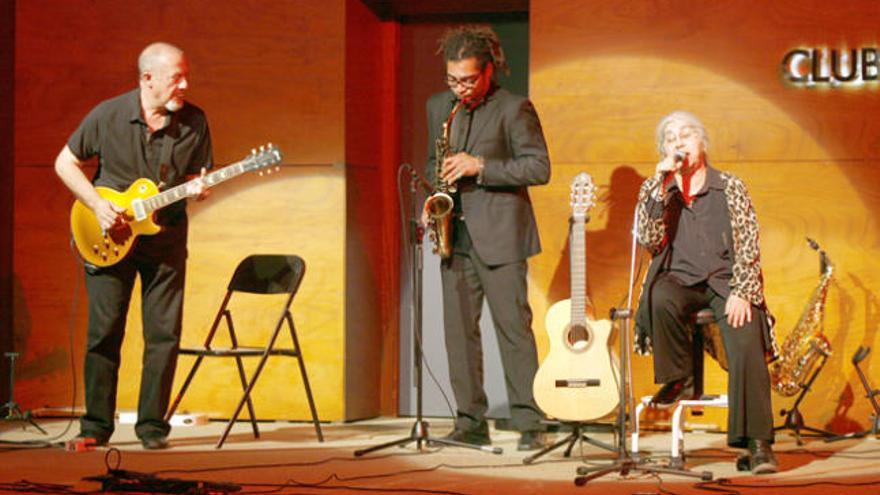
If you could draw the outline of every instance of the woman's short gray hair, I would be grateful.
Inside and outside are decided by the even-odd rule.
[[[663,117],[656,128],[656,144],[658,152],[662,158],[666,158],[666,153],[664,145],[665,141],[665,135],[666,127],[674,121],[681,121],[688,125],[693,127],[700,132],[704,150],[708,150],[709,144],[709,138],[706,129],[700,120],[693,114],[689,112],[681,110],[676,110]]]

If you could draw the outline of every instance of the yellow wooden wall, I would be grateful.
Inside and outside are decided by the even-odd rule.
[[[880,124],[876,118],[880,105],[877,82],[858,90],[798,89],[781,83],[778,67],[786,51],[801,46],[876,47],[878,3],[868,0],[829,4],[823,1],[623,2],[536,0],[531,1],[531,69],[530,94],[542,118],[553,165],[552,183],[532,191],[545,251],[532,262],[532,298],[542,354],[547,347],[541,317],[552,302],[568,297],[568,254],[566,237],[569,183],[579,171],[589,172],[599,187],[597,205],[592,209],[587,236],[588,285],[598,315],[605,318],[610,307],[622,304],[627,288],[632,215],[639,183],[653,172],[657,159],[653,130],[661,117],[677,108],[692,111],[702,119],[712,139],[708,154],[715,167],[736,173],[748,184],[761,224],[761,244],[768,304],[778,318],[777,333],[783,339],[795,325],[818,279],[818,257],[804,242],[808,236],[818,240],[837,267],[826,305],[826,332],[835,352],[802,406],[808,424],[840,430],[865,429],[870,408],[849,359],[859,345],[879,346],[877,293],[880,289],[880,248],[876,216],[880,202],[876,186],[880,177]],[[635,395],[651,394],[655,389],[650,358],[635,358]],[[707,370],[707,390],[716,393],[726,391],[726,375],[713,362]],[[877,350],[863,366],[877,377]],[[774,394],[775,410],[793,402]],[[712,419],[724,426],[723,415]]]

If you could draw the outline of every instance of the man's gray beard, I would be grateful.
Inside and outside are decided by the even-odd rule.
[[[175,112],[181,109],[184,102],[176,98],[173,98],[167,102],[164,106],[169,112]]]

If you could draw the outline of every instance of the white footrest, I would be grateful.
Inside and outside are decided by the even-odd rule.
[[[684,448],[684,437],[683,433],[684,419],[684,409],[691,407],[719,407],[724,408],[728,407],[728,395],[720,395],[709,399],[701,400],[683,400],[679,401],[673,414],[672,423],[672,431],[671,454],[673,461],[681,459]]]
[[[672,435],[670,452],[673,462],[681,461],[682,455],[684,448],[683,428],[684,424],[684,409],[691,407],[728,407],[728,395],[721,395],[706,399],[698,400],[682,400],[678,402],[673,414],[672,423]],[[638,457],[639,449],[640,418],[643,411],[649,407],[653,396],[643,396],[636,408],[634,416],[634,429],[631,435],[631,451],[634,457]]]

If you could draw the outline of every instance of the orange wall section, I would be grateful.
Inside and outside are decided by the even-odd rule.
[[[360,0],[346,0],[345,107],[345,125],[347,234],[346,239],[346,323],[347,329],[345,390],[351,408],[392,413],[396,408],[397,345],[398,335],[396,298],[399,272],[396,249],[399,232],[394,181],[398,163],[396,134],[397,118],[394,103],[397,23],[380,21]]]
[[[657,158],[653,131],[660,118],[674,109],[688,109],[703,119],[711,139],[708,155],[716,168],[732,171],[747,182],[762,227],[761,246],[768,304],[776,316],[779,343],[791,332],[818,280],[818,258],[804,240],[807,236],[817,239],[838,267],[827,299],[825,331],[835,352],[802,405],[808,424],[843,431],[865,429],[870,409],[849,359],[859,345],[877,346],[880,239],[876,217],[880,202],[875,186],[880,178],[880,124],[874,116],[880,109],[880,88],[876,82],[857,90],[792,88],[780,80],[780,62],[789,49],[806,46],[850,47],[877,46],[876,2],[865,0],[832,5],[821,1],[638,2],[614,3],[535,0],[531,2],[531,67],[530,94],[542,118],[553,164],[553,179],[547,187],[534,189],[533,195],[545,250],[532,261],[533,299],[539,340],[544,353],[543,314],[551,303],[569,296],[567,226],[569,185],[577,172],[588,171],[600,188],[587,230],[588,287],[599,318],[623,301],[627,291],[632,215],[639,183],[653,172]],[[635,396],[654,393],[651,358],[635,358]],[[712,363],[707,370],[707,391],[724,393],[727,375]],[[792,401],[774,394],[774,410],[791,405]],[[870,373],[878,367],[876,358],[862,366]],[[723,413],[712,420],[724,427]]]
[[[81,271],[68,247],[68,213],[72,198],[51,169],[56,155],[89,109],[102,100],[137,86],[136,57],[150,41],[165,40],[181,46],[190,58],[191,72],[189,98],[208,113],[217,164],[239,161],[251,148],[271,140],[284,152],[284,164],[277,176],[265,179],[245,177],[219,187],[206,202],[190,206],[190,253],[186,295],[184,342],[189,345],[201,341],[200,325],[213,315],[235,263],[253,250],[302,254],[309,268],[293,308],[321,418],[331,421],[378,414],[380,368],[391,369],[380,358],[386,308],[376,303],[386,291],[387,271],[380,268],[395,252],[387,248],[389,231],[383,213],[370,216],[368,226],[349,218],[352,197],[366,203],[383,202],[385,191],[362,186],[388,180],[375,160],[385,151],[346,125],[350,98],[346,91],[347,22],[372,21],[353,34],[364,47],[388,27],[370,19],[359,2],[332,0],[325,2],[195,1],[121,2],[76,0],[68,2],[17,2],[15,125],[15,338],[24,354],[18,369],[17,399],[28,408],[82,403],[81,377],[76,384],[77,397],[72,398],[71,365],[80,374],[87,319]],[[262,377],[257,398],[258,418],[304,418],[308,416],[298,385],[283,364],[277,370]],[[137,294],[133,301],[124,350],[119,409],[134,409],[140,370],[140,314]],[[217,370],[215,379],[184,404],[185,408],[227,415],[237,391],[223,395],[224,372]],[[353,353],[368,361],[354,373],[369,385],[346,389],[347,359]],[[345,253],[358,254],[362,270],[349,270]],[[347,334],[351,318],[360,318],[356,340]],[[273,390],[289,390],[281,400],[273,400]],[[189,362],[180,361],[177,385]],[[382,94],[370,86],[360,88],[371,94]],[[69,353],[69,330],[73,345],[72,365]],[[369,352],[358,353],[360,345],[369,346]]]

